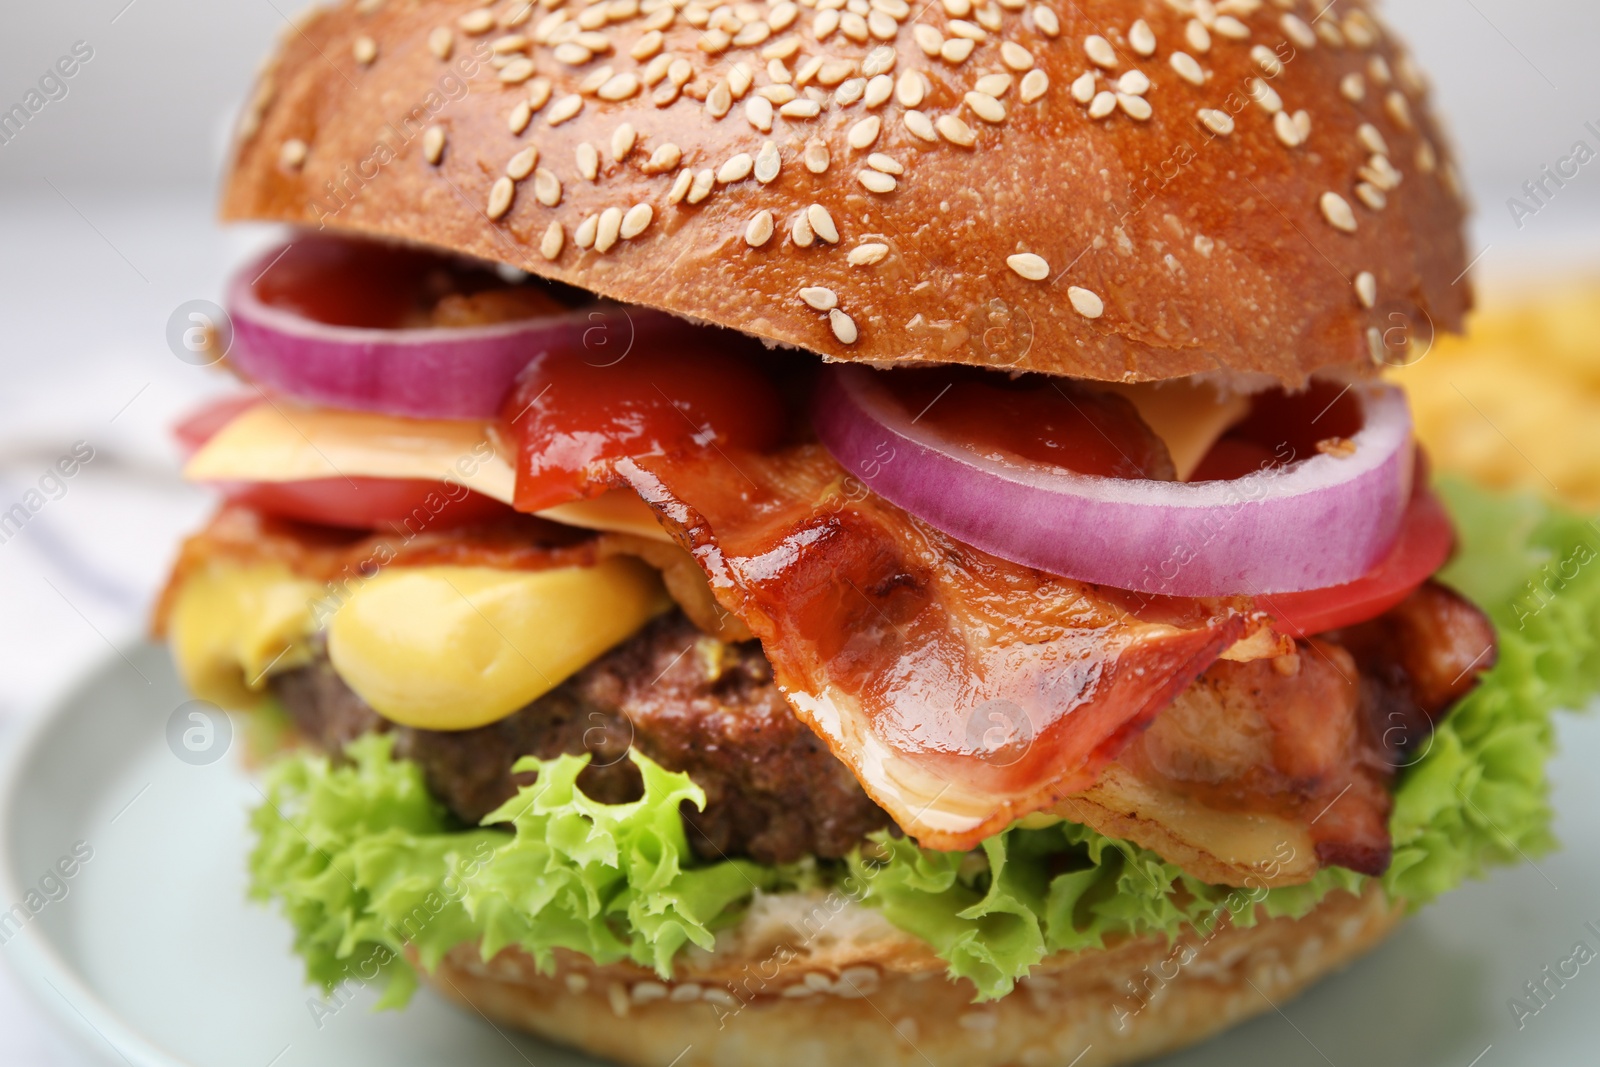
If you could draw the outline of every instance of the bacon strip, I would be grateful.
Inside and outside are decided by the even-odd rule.
[[[969,849],[1015,820],[1093,785],[1107,764],[1172,700],[1243,636],[1271,625],[1246,598],[1208,601],[1143,597],[1063,579],[988,556],[928,526],[866,490],[817,445],[802,445],[771,455],[654,456],[619,462],[616,477],[640,494],[701,564],[719,601],[759,637],[787,699],[906,832],[928,847]]]

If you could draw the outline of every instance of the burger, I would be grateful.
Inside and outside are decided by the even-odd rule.
[[[699,0],[361,0],[311,11],[288,30],[242,115],[222,215],[287,226],[283,240],[237,274],[209,345],[243,385],[180,425],[189,478],[218,488],[221,510],[182,547],[155,621],[196,697],[245,710],[265,772],[250,863],[254,893],[283,911],[311,981],[333,994],[372,984],[396,1007],[424,982],[490,1020],[627,1064],[1111,1064],[1183,1047],[1276,1005],[1375,946],[1408,912],[1469,877],[1551,845],[1544,773],[1553,710],[1594,690],[1595,575],[1570,556],[1593,532],[1571,515],[1434,476],[1387,365],[1415,360],[1468,312],[1462,193],[1418,68],[1364,2],[1281,0],[788,0],[710,5]]]

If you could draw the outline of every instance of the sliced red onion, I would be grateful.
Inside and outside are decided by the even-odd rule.
[[[876,378],[881,372],[857,366],[830,366],[818,394],[814,422],[821,440],[838,461],[881,496],[966,543],[1013,562],[1083,581],[1143,592],[1193,597],[1296,592],[1342,584],[1360,578],[1382,559],[1395,540],[1411,492],[1413,449],[1410,412],[1401,391],[1378,382],[1351,387],[1365,417],[1348,456],[1317,454],[1289,465],[1226,481],[1189,483],[1097,477],[1052,467],[1004,463],[982,457],[910,418]]]
[[[262,302],[251,284],[282,251],[275,249],[234,276],[226,297],[235,335],[227,359],[249,380],[307,401],[342,408],[421,418],[474,419],[495,417],[518,372],[544,351],[576,351],[600,366],[620,361],[634,344],[667,332],[688,329],[688,325],[662,312],[602,304],[557,315],[479,327],[455,328],[384,329],[328,325]]]

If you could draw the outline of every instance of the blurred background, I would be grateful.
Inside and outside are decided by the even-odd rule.
[[[218,173],[230,126],[258,63],[299,7],[293,0],[58,0],[54,3],[8,4],[0,37],[0,112],[19,104],[70,55],[76,72],[44,86],[45,102],[20,130],[5,127],[0,145],[0,512],[36,490],[46,499],[23,529],[0,534],[0,677],[0,740],[86,665],[136,641],[178,536],[201,520],[210,503],[181,484],[166,428],[197,399],[229,388],[223,375],[175,359],[165,339],[169,316],[188,300],[218,300],[230,266],[269,236],[251,228],[220,229],[213,220]],[[1476,209],[1471,242],[1481,303],[1479,341],[1418,365],[1416,375],[1444,376],[1426,387],[1434,405],[1418,405],[1426,428],[1498,484],[1522,484],[1600,507],[1591,468],[1599,458],[1600,302],[1576,279],[1600,277],[1600,158],[1587,163],[1539,205],[1523,189],[1583,142],[1600,153],[1600,5],[1590,0],[1389,0],[1384,11],[1432,77],[1436,108],[1448,119]],[[76,1063],[43,1029],[0,969],[0,1064]],[[69,480],[46,476],[59,456],[91,456]]]

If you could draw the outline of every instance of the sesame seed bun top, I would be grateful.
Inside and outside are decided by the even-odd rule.
[[[313,12],[286,33],[244,114],[222,213],[416,241],[510,264],[621,300],[716,322],[835,358],[876,362],[953,362],[1110,380],[1142,380],[1224,370],[1297,384],[1320,368],[1370,362],[1399,325],[1413,342],[1458,327],[1468,306],[1460,187],[1413,61],[1359,2],[1294,0],[798,0],[714,4],[696,0],[360,0]]]

